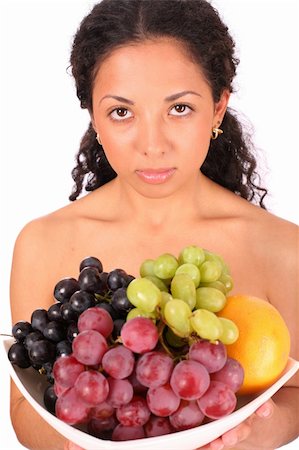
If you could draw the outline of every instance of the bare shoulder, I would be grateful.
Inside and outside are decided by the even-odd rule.
[[[80,242],[87,242],[90,224],[92,217],[87,217],[89,206],[90,199],[81,199],[42,217],[37,218],[26,224],[20,232],[15,242],[11,272],[10,290],[11,294],[11,305],[13,321],[30,319],[29,314],[36,308],[48,308],[53,302],[53,289],[58,280],[67,276],[78,276],[78,259],[71,256],[81,246]]]
[[[299,226],[270,212],[249,204],[248,212],[250,219],[251,227],[253,235],[252,236],[260,246],[262,252],[266,252],[270,261],[274,262],[276,259],[287,262],[291,262],[296,269],[296,264],[295,264],[298,253]]]

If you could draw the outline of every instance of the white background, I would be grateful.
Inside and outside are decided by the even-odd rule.
[[[96,1],[79,0],[0,0],[1,88],[1,152],[0,167],[1,223],[0,242],[1,260],[0,267],[1,273],[0,294],[1,298],[0,333],[10,333],[9,292],[9,276],[13,244],[21,228],[30,220],[67,204],[72,185],[70,173],[74,163],[74,156],[88,121],[87,112],[80,109],[75,93],[73,81],[66,71],[72,37],[80,21]],[[231,105],[243,112],[252,124],[255,142],[261,150],[261,158],[266,166],[263,179],[272,194],[268,201],[268,207],[273,213],[293,222],[299,223],[298,166],[298,85],[299,75],[298,64],[299,44],[298,23],[299,9],[297,0],[216,0],[212,3],[218,8],[236,40],[238,52],[241,59],[236,82],[237,93],[232,98]],[[9,420],[9,376],[1,370],[0,377],[0,449],[15,450],[23,448],[17,442]],[[299,439],[285,447],[289,450],[298,448]]]

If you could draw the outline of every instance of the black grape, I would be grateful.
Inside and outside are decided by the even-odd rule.
[[[126,319],[118,319],[114,321],[114,328],[112,334],[113,338],[116,339],[120,336],[121,332],[121,330],[126,321],[124,320]]]
[[[24,345],[28,352],[34,342],[38,341],[43,339],[43,335],[38,331],[34,331],[30,333],[26,336],[26,337],[24,341]]]
[[[78,282],[81,290],[83,290],[92,293],[101,293],[105,287],[105,286],[100,276],[100,274],[96,268],[92,267],[85,267],[80,273],[78,278]]]
[[[26,349],[22,343],[17,342],[17,343],[12,344],[8,352],[8,357],[11,363],[16,365],[21,368],[26,368],[30,367],[31,364],[29,359],[27,350]]]
[[[43,364],[42,369],[45,373],[47,380],[52,384],[54,384],[53,369],[53,362],[48,362]]]
[[[35,309],[37,310],[33,311],[31,318],[31,324],[33,329],[36,330],[40,331],[42,333],[49,320],[48,319],[47,311],[44,309]]]
[[[43,333],[44,337],[49,340],[55,342],[59,342],[65,338],[66,334],[64,326],[60,323],[54,321],[50,321],[46,326]]]
[[[129,300],[126,293],[127,289],[124,287],[118,289],[114,292],[112,296],[111,303],[112,307],[118,312],[123,314],[127,314],[134,306],[132,304]]]
[[[44,394],[44,398],[43,398],[46,409],[51,413],[55,415],[55,408],[57,397],[54,390],[54,386],[50,385],[45,390]]]
[[[117,290],[118,288],[125,287],[129,284],[128,277],[127,273],[122,269],[115,269],[108,273],[107,280],[108,287],[113,291]]]
[[[78,317],[78,315],[72,308],[71,304],[68,302],[61,305],[61,315],[64,321],[69,322],[76,321]]]
[[[76,323],[75,322],[71,322],[67,329],[67,340],[70,342],[72,342],[74,339],[79,333],[79,331]]]
[[[98,258],[94,257],[86,257],[81,261],[79,269],[80,273],[84,268],[89,267],[93,267],[97,269],[100,274],[103,270],[103,267],[101,262]]]
[[[115,320],[119,318],[119,314],[113,307],[110,303],[105,302],[101,302],[96,305],[96,307],[99,307],[106,310],[111,316],[113,320]]]
[[[69,277],[61,280],[57,283],[54,289],[54,295],[55,299],[63,303],[67,302],[74,292],[75,292],[80,289],[77,280],[71,277]]]
[[[58,342],[56,346],[56,357],[65,356],[70,355],[72,352],[72,347],[71,343],[67,340],[63,340],[59,342]]]
[[[62,303],[60,302],[56,302],[58,303],[55,303],[49,308],[47,313],[48,315],[48,319],[51,321],[55,321],[60,322],[63,320],[61,314],[61,310],[60,310]]]
[[[84,291],[76,291],[72,296],[69,301],[69,305],[70,304],[72,309],[79,314],[80,314],[84,311],[90,307],[96,306],[95,305],[95,297],[91,293]]]
[[[12,330],[12,334],[17,341],[19,342],[23,342],[25,338],[29,333],[33,331],[33,329],[30,323],[26,321],[19,321],[13,326]]]
[[[56,352],[56,348],[55,344],[46,340],[40,340],[35,342],[31,345],[31,346],[29,350],[29,357],[31,362],[35,364],[43,364],[50,361],[54,361],[55,360]]]

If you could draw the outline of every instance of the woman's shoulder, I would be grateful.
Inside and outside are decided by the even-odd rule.
[[[238,199],[242,201],[236,203],[236,208],[238,208],[244,224],[244,233],[248,232],[248,236],[252,242],[252,246],[259,246],[262,251],[266,251],[270,254],[274,254],[278,253],[282,255],[286,252],[289,254],[293,254],[297,252],[296,245],[298,242],[298,237],[299,227],[294,223],[284,218],[280,217],[275,213],[256,205],[242,199]]]
[[[84,222],[85,224],[96,219],[99,222],[106,220],[109,208],[107,208],[107,202],[105,203],[105,196],[102,196],[101,187],[77,200],[69,203],[57,209],[39,217],[32,219],[31,221],[24,225],[19,234],[18,239],[28,239],[32,238],[35,240],[41,239],[42,240],[49,239],[57,235],[61,237],[65,234],[72,232]]]
[[[237,232],[248,245],[254,248],[257,255],[263,253],[267,254],[268,259],[279,258],[279,255],[288,255],[289,259],[291,254],[293,259],[296,257],[298,251],[299,227],[294,223],[277,215],[269,210],[265,209],[242,198],[226,189],[217,187],[217,199],[214,203],[214,208],[217,201],[219,211],[221,209],[223,218],[228,217],[232,226],[232,231]]]

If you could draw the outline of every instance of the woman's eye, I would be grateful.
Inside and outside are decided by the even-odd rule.
[[[175,112],[176,113],[171,115],[180,116],[184,116],[189,114],[192,109],[188,105],[182,104],[176,104],[178,105],[174,105],[171,110],[174,110]]]
[[[112,119],[118,121],[122,121],[133,116],[127,114],[131,114],[127,109],[122,107],[117,107],[119,108],[116,108],[112,111],[111,111],[110,115]]]

